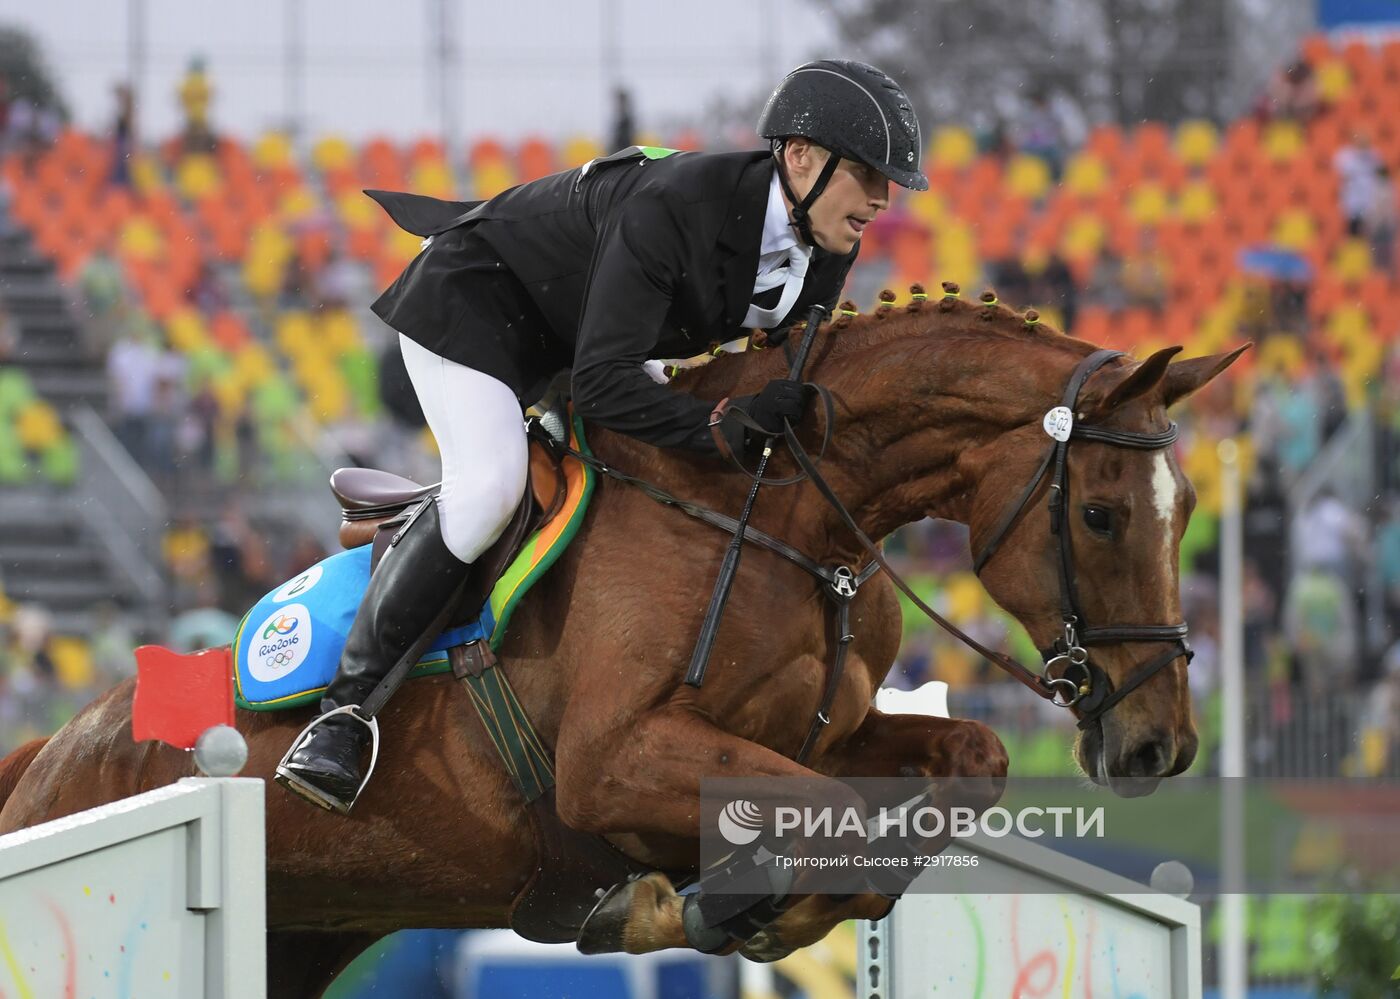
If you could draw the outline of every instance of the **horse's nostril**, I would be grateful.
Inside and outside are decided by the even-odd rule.
[[[1166,742],[1161,740],[1151,740],[1140,745],[1127,760],[1127,770],[1129,776],[1140,778],[1151,778],[1163,776],[1171,763],[1172,757]]]

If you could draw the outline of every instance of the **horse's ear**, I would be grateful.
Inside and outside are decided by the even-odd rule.
[[[1125,365],[1101,370],[1090,377],[1081,394],[1079,408],[1086,416],[1090,414],[1103,415],[1152,390],[1167,374],[1172,357],[1183,349],[1179,345],[1158,350],[1147,359],[1135,365]]]
[[[1216,377],[1244,353],[1253,344],[1247,343],[1231,352],[1205,356],[1171,363],[1164,381],[1164,402],[1168,407],[1193,393]]]

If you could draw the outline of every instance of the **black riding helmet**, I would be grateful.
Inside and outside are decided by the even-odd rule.
[[[895,81],[873,66],[851,60],[820,60],[801,65],[786,76],[771,95],[758,120],[758,133],[771,142],[778,159],[778,176],[793,207],[794,221],[807,244],[814,244],[807,211],[825,187],[842,158],[866,164],[898,185],[917,191],[928,190],[929,183],[921,168],[922,138],[917,116],[906,93]],[[790,188],[780,154],[783,139],[801,136],[829,150],[831,155],[806,198],[799,202]]]

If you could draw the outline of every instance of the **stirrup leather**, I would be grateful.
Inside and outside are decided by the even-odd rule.
[[[342,814],[348,814],[369,782],[374,771],[379,749],[379,732],[377,718],[366,718],[360,714],[360,706],[352,704],[339,707],[316,717],[301,731],[279,762],[275,772],[275,782],[322,808]],[[328,718],[344,714],[364,725],[369,729],[371,737],[371,753],[369,765],[353,797],[347,803],[334,797],[311,784],[287,766],[291,757],[306,741],[315,728]]]

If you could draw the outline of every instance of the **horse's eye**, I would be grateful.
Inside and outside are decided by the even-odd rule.
[[[1092,530],[1098,533],[1106,535],[1110,534],[1112,529],[1112,521],[1110,511],[1104,508],[1095,506],[1085,506],[1083,510],[1084,523]]]

